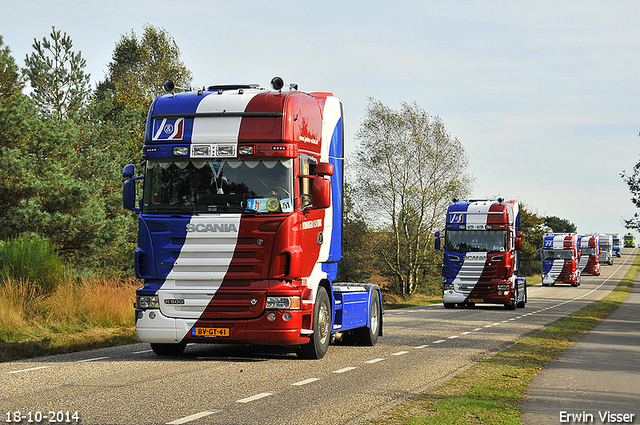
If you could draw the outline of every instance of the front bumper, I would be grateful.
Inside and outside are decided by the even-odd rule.
[[[279,345],[300,345],[309,342],[310,330],[303,328],[303,323],[310,326],[310,313],[306,314],[304,310],[268,310],[261,316],[255,319],[230,321],[182,319],[163,316],[159,309],[136,309],[136,331],[141,342],[154,343],[201,343]],[[228,329],[229,336],[206,337],[192,336],[193,327]],[[283,320],[284,313],[291,313],[291,320]],[[267,318],[269,313],[275,313],[275,320],[271,321]]]

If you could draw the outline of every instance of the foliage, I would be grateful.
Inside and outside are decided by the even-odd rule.
[[[86,61],[82,57],[81,53],[71,50],[73,45],[70,37],[52,27],[49,40],[44,38],[40,41],[34,39],[33,47],[35,51],[25,59],[26,67],[23,71],[31,84],[32,91],[31,96],[35,103],[38,110],[42,116],[48,116],[59,120],[78,115],[87,101],[89,93],[89,75],[84,72]]]
[[[25,234],[38,234],[54,245],[62,260],[81,270],[99,269],[105,275],[132,274],[131,254],[136,242],[136,223],[122,207],[122,167],[140,156],[144,126],[151,96],[155,96],[163,78],[172,78],[181,84],[190,78],[190,73],[179,60],[180,52],[172,38],[164,31],[147,25],[140,43],[133,33],[116,47],[108,81],[101,84],[93,95],[88,90],[89,75],[84,72],[85,62],[80,53],[73,51],[71,37],[53,28],[49,38],[34,42],[34,52],[25,59],[26,68],[21,71],[0,38],[0,178],[0,239],[6,240]],[[28,96],[22,93],[25,86],[24,77],[33,89]]]
[[[545,232],[543,225],[545,218],[530,211],[526,204],[520,203],[520,229],[523,233],[522,244],[522,249],[519,254],[519,259],[520,263],[519,272],[521,276],[531,276],[540,272],[541,268],[541,260],[538,258],[537,251],[541,248],[543,236]]]
[[[404,295],[411,294],[423,285],[427,268],[436,262],[437,253],[433,249],[433,232],[442,226],[447,205],[452,197],[465,197],[470,191],[472,179],[465,171],[468,161],[462,144],[448,133],[439,117],[431,117],[415,104],[402,103],[400,111],[394,111],[380,102],[370,99],[365,119],[356,135],[359,144],[354,165],[357,177],[354,184],[358,208],[369,233],[378,235],[371,240],[382,271],[393,280],[393,289]]]
[[[560,218],[555,216],[547,216],[544,220],[544,225],[553,233],[576,233],[577,229],[576,225],[570,222],[569,220]]]
[[[104,118],[127,123],[130,133],[127,139],[127,154],[131,161],[135,158],[140,158],[146,118],[150,103],[158,96],[163,94],[162,84],[165,79],[172,79],[177,87],[184,87],[190,85],[192,74],[180,59],[180,50],[175,41],[167,31],[147,24],[140,40],[133,30],[129,34],[123,35],[116,45],[111,61],[108,65],[108,74],[105,80],[98,85],[97,94],[100,99],[111,99],[112,109]]]
[[[627,185],[632,195],[631,202],[638,208],[640,208],[640,160],[633,168],[633,173],[629,176],[624,169],[620,176]],[[631,219],[624,219],[624,224],[627,229],[635,229],[640,230],[640,215],[637,211]]]
[[[338,275],[337,280],[343,282],[368,282],[374,272],[374,254],[371,248],[371,237],[366,231],[366,224],[362,216],[355,211],[352,199],[352,195],[353,189],[351,185],[345,183],[343,194],[344,198],[343,203],[342,257],[338,271]]]
[[[34,286],[33,294],[45,294],[53,292],[64,277],[64,269],[59,259],[54,246],[41,236],[33,234],[31,235],[23,235],[0,242],[0,283],[5,284],[11,280],[15,281],[28,282]]]

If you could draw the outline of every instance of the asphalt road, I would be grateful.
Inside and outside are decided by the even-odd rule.
[[[523,336],[537,332],[608,294],[624,275],[633,259],[632,249],[623,249],[623,256],[612,266],[603,266],[601,276],[583,276],[581,286],[529,287],[527,307],[510,312],[499,306],[481,306],[471,309],[446,310],[440,305],[386,311],[384,317],[384,335],[374,347],[332,345],[322,360],[299,360],[292,351],[282,347],[255,347],[224,345],[189,345],[182,357],[160,358],[153,354],[146,343],[0,364],[0,410],[6,423],[45,423],[55,422],[93,424],[322,424],[361,424],[390,410],[406,399],[462,373],[477,360],[510,346]]]

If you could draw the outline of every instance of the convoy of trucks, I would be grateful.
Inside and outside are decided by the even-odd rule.
[[[138,176],[133,165],[124,166],[123,206],[138,214],[138,245],[134,257],[136,274],[144,283],[136,292],[136,330],[141,341],[148,342],[157,355],[176,355],[182,353],[187,343],[221,343],[283,345],[293,346],[300,357],[322,359],[334,334],[348,335],[357,344],[374,346],[382,332],[382,299],[380,287],[370,283],[336,283],[338,264],[342,256],[343,124],[342,103],[330,92],[301,93],[293,83],[285,90],[283,80],[276,76],[271,91],[253,84],[211,86],[202,90],[174,93],[173,82],[165,82],[167,93],[153,101],[147,119],[143,152],[143,174]],[[442,293],[444,308],[481,304],[502,304],[507,310],[526,306],[527,280],[518,274],[522,241],[518,201],[500,199],[454,200],[447,209],[443,233],[436,232],[434,247],[442,252]],[[612,264],[614,252],[620,257],[620,237],[610,234],[546,233],[538,254],[542,261],[542,286],[566,283],[579,287],[582,274],[600,275],[600,263]],[[633,234],[624,235],[624,247],[635,247]],[[142,181],[142,198],[137,200],[136,182]]]
[[[505,201],[500,198],[496,200],[454,200],[447,209],[444,235],[436,233],[435,248],[443,251],[442,278],[442,289],[444,308],[453,308],[457,306],[473,306],[478,303],[503,304],[508,310],[526,306],[527,298],[526,278],[518,276],[519,264],[519,251],[522,245],[522,234],[519,230],[519,209],[516,200]]]
[[[179,355],[188,343],[221,343],[286,345],[294,347],[301,358],[323,358],[333,334],[350,335],[357,344],[374,345],[382,332],[382,297],[378,285],[336,282],[338,263],[341,258],[343,167],[343,108],[338,98],[327,92],[303,93],[294,84],[284,90],[283,80],[275,77],[270,91],[257,85],[222,85],[160,96],[152,103],[148,116],[143,150],[144,174],[137,177],[133,164],[124,167],[123,205],[138,214],[138,247],[135,251],[135,273],[145,283],[136,293],[136,330],[141,342],[148,342],[158,355]],[[142,198],[136,201],[136,181],[142,180]],[[166,90],[173,91],[173,83],[165,83]]]

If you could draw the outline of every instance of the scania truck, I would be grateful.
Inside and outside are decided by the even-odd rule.
[[[599,234],[600,253],[599,258],[600,264],[605,263],[609,265],[613,265],[613,258],[614,254],[613,249],[613,236],[610,234]]]
[[[341,252],[343,169],[343,108],[337,97],[328,92],[302,93],[293,83],[286,89],[281,78],[275,77],[270,90],[254,84],[220,85],[177,93],[171,81],[164,84],[168,93],[153,101],[147,119],[143,153],[143,174],[138,176],[132,163],[124,167],[123,205],[138,214],[138,244],[134,258],[136,275],[145,282],[136,294],[136,330],[141,342],[148,342],[157,355],[181,355],[187,343],[290,345],[302,358],[322,359],[334,334],[342,333],[361,345],[374,345],[382,331],[382,305],[380,288],[374,284],[335,283]],[[135,183],[142,179],[142,198],[137,200]]]
[[[578,246],[578,237],[576,233],[546,233],[543,237],[543,244],[540,256],[542,260],[542,286],[554,285],[557,283],[568,283],[575,287],[579,286],[581,281],[581,273],[578,266],[580,257],[580,252]]]
[[[522,245],[522,234],[519,230],[519,207],[515,200],[506,201],[500,198],[494,200],[455,200],[448,206],[444,234],[435,233],[435,248],[443,252],[442,276],[442,286],[443,302],[445,308],[453,308],[457,306],[473,306],[478,303],[501,304],[508,309],[525,306],[527,299],[526,278],[518,276],[519,266],[519,251]]]
[[[580,252],[580,258],[578,267],[581,274],[589,274],[599,276],[600,272],[599,256],[600,252],[599,241],[599,237],[596,233],[595,235],[582,235],[578,237],[578,241]]]
[[[624,235],[624,246],[625,248],[629,247],[630,248],[634,248],[635,246],[635,237],[632,233],[628,233]]]

